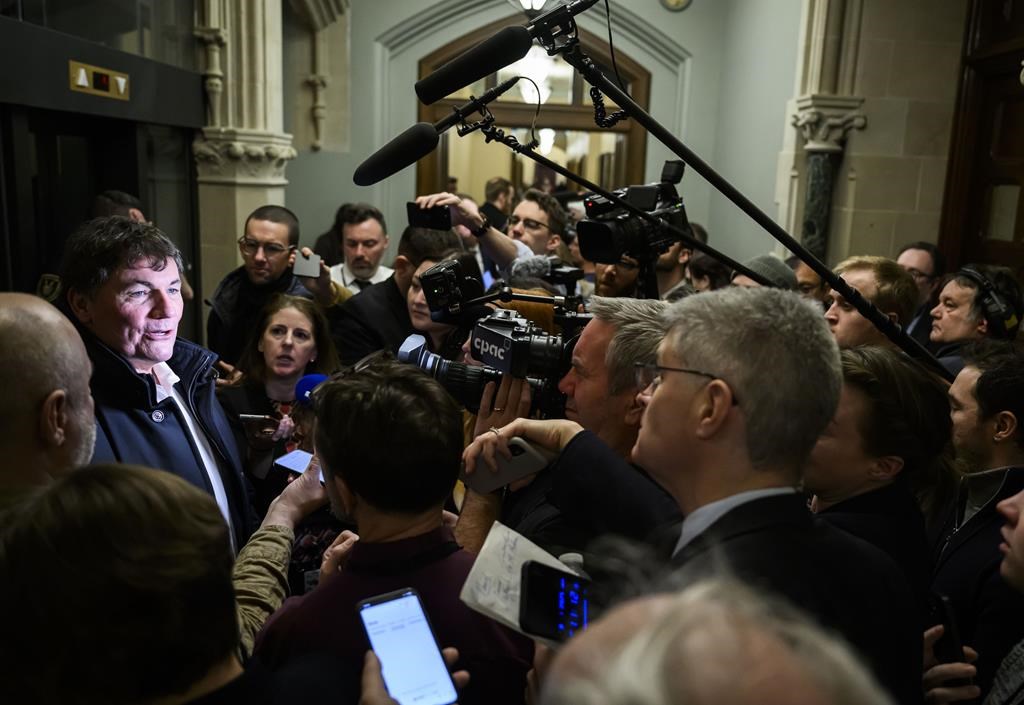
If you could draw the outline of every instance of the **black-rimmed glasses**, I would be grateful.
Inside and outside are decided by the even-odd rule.
[[[260,242],[244,236],[237,240],[241,250],[245,255],[252,256],[256,254],[261,247],[268,258],[277,257],[282,255],[296,248],[293,247],[286,247],[278,243],[269,242]]]
[[[523,218],[513,215],[509,219],[509,225],[514,226],[522,222],[527,229],[536,229],[545,228],[550,229],[550,225],[528,218]]]

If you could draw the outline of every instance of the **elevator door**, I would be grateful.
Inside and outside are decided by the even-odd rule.
[[[187,262],[194,262],[194,188],[188,151],[192,130],[144,124],[111,118],[0,104],[0,203],[4,211],[0,220],[3,239],[0,267],[2,289],[51,294],[51,279],[45,275],[58,273],[65,241],[78,226],[90,217],[94,197],[104,190],[115,189],[141,197],[145,214],[175,241]],[[184,337],[196,337],[196,301],[187,306],[180,331]],[[194,281],[194,273],[185,272]]]

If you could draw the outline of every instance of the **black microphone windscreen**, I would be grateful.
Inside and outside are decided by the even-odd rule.
[[[369,157],[354,171],[353,180],[358,186],[370,186],[392,175],[427,155],[437,147],[439,136],[434,126],[430,123],[422,122],[412,126],[382,147]]]
[[[528,28],[524,26],[511,26],[505,28],[443,65],[430,75],[415,84],[415,90],[422,104],[429,105],[517,61],[526,55],[532,43],[532,39]]]

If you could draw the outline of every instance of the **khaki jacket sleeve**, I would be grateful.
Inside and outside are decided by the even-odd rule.
[[[270,616],[280,607],[288,592],[288,568],[294,540],[294,531],[287,527],[271,525],[261,528],[255,532],[239,554],[233,568],[233,580],[236,596],[236,608],[241,639],[240,646],[243,658],[251,656],[257,635]]]

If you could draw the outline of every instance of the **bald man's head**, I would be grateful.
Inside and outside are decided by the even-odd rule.
[[[50,476],[63,474],[80,465],[86,464],[92,456],[95,434],[93,403],[89,387],[91,364],[81,338],[69,320],[50,304],[37,297],[18,293],[0,293],[0,388],[5,396],[5,403],[0,405],[0,426],[6,430],[0,437],[0,450],[7,461],[0,468],[0,485],[39,484]]]
[[[789,607],[760,597],[739,584],[716,580],[693,585],[680,593],[635,599],[608,613],[568,644],[555,660],[543,690],[542,705],[664,705],[679,703],[694,705],[884,705],[892,702],[844,644],[833,639]]]

